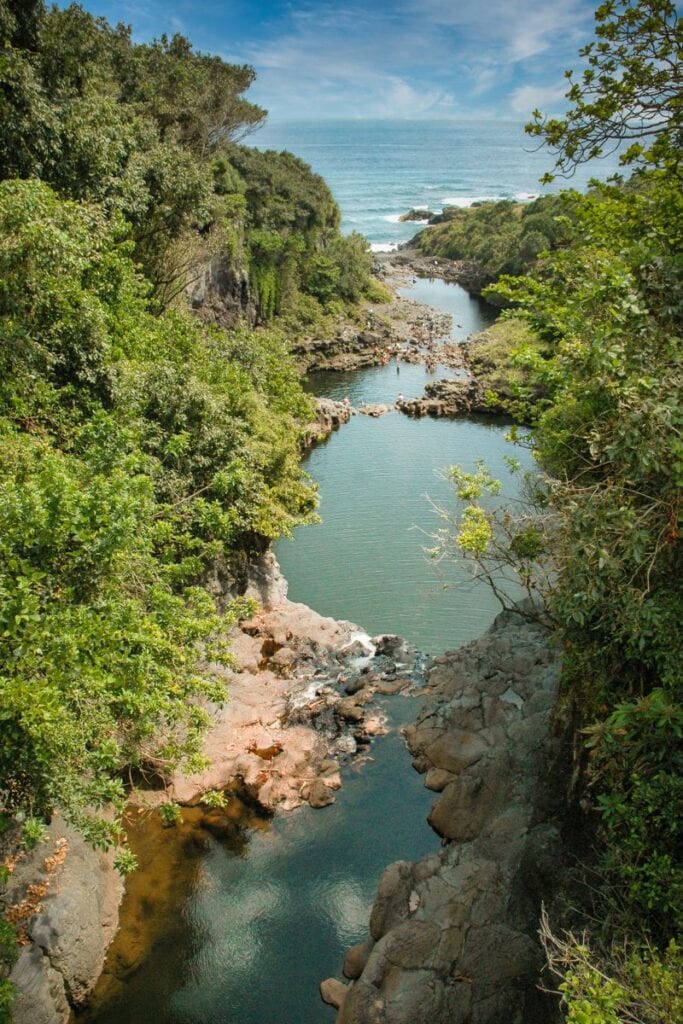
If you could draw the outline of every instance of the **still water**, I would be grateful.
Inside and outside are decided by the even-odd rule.
[[[335,1012],[320,1003],[319,980],[339,972],[345,948],[366,938],[369,910],[382,869],[396,859],[416,859],[439,844],[424,821],[432,798],[412,769],[399,729],[416,716],[416,699],[385,699],[391,732],[374,742],[370,762],[347,770],[335,804],[318,812],[307,808],[269,822],[243,814],[229,840],[199,835],[189,819],[180,829],[164,832],[152,822],[133,832],[132,842],[143,863],[123,907],[122,926],[88,1021],[114,1024],[332,1024]],[[504,463],[504,427],[493,421],[412,420],[394,411],[377,420],[356,416],[307,457],[307,470],[320,485],[322,524],[297,530],[294,540],[281,542],[276,551],[290,582],[290,596],[330,615],[359,623],[370,633],[399,632],[424,651],[435,653],[470,640],[486,629],[499,609],[486,585],[470,582],[464,568],[450,564],[437,573],[423,553],[438,522],[429,501],[451,503],[450,489],[438,472],[454,462],[470,468],[481,458],[515,490]],[[390,363],[386,367],[312,378],[316,392],[338,398],[348,393],[352,404],[393,402],[400,389],[406,397],[418,396],[429,377],[424,367]],[[459,337],[490,320],[460,288],[441,284],[431,292],[431,301],[455,315]]]

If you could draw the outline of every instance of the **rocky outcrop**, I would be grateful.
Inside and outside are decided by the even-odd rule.
[[[210,767],[194,775],[175,774],[167,791],[137,792],[135,800],[148,806],[171,797],[182,804],[194,803],[207,791],[224,789],[238,777],[266,810],[290,810],[305,803],[320,809],[334,801],[333,791],[341,787],[340,764],[369,747],[373,737],[384,732],[384,715],[373,701],[374,694],[397,693],[423,680],[417,653],[399,638],[392,656],[382,653],[388,638],[370,638],[354,625],[321,616],[304,605],[284,600],[241,623],[230,638],[234,667],[206,666],[206,670],[226,681],[231,699],[222,707],[208,706],[211,722],[203,745]]]
[[[349,421],[354,411],[348,402],[341,402],[325,398],[316,398],[316,420],[306,426],[304,430],[304,442],[307,447],[317,442],[323,440],[341,425]]]
[[[504,412],[502,406],[482,386],[478,380],[470,378],[466,379],[445,379],[431,382],[425,386],[424,397],[406,400],[401,405],[401,412],[412,417],[430,416],[435,417],[455,417],[463,415],[479,414],[498,415]]]
[[[404,245],[397,251],[386,255],[378,254],[378,261],[388,273],[392,267],[402,268],[419,277],[430,278],[439,278],[451,283],[458,284],[471,294],[480,298],[483,289],[493,281],[475,260],[455,260],[432,255],[426,255],[418,248],[414,239]],[[438,214],[430,219],[430,224],[438,223]]]
[[[235,326],[240,321],[244,321],[253,326],[258,321],[258,311],[250,290],[248,275],[244,268],[229,261],[226,256],[217,256],[210,260],[206,266],[196,271],[186,289],[189,303],[194,313],[204,322],[230,328]]]
[[[427,209],[416,209],[414,208],[399,217],[400,222],[431,223],[435,215],[433,212]]]
[[[291,351],[297,360],[301,371],[331,370],[346,371],[385,363],[393,357],[412,362],[423,362],[426,354],[434,350],[437,343],[449,335],[453,318],[422,303],[395,295],[390,300],[362,310],[363,323],[340,322],[338,331],[330,337],[311,337],[293,342]],[[389,279],[390,286],[404,286],[407,282],[407,275],[400,274]]]
[[[536,936],[541,898],[557,885],[563,869],[560,811],[564,809],[562,778],[563,746],[549,731],[559,672],[559,660],[542,625],[505,611],[485,636],[457,651],[435,658],[428,673],[429,696],[415,725],[406,731],[416,769],[426,774],[426,786],[439,793],[428,819],[442,839],[442,850],[413,863],[398,862],[387,868],[381,879],[370,919],[368,943],[349,951],[344,970],[352,982],[342,999],[336,1024],[547,1024],[554,1019],[554,1003],[536,988],[543,958]]]
[[[358,409],[359,414],[367,416],[371,418],[379,418],[394,410],[396,406],[392,404],[370,404],[362,406]]]
[[[73,1007],[81,1005],[99,977],[107,949],[117,926],[119,905],[123,891],[122,879],[113,866],[112,856],[93,850],[80,835],[56,815],[49,827],[48,840],[24,858],[20,857],[2,898],[9,916],[19,927],[22,945],[10,978],[16,988],[12,1024],[67,1024]]]

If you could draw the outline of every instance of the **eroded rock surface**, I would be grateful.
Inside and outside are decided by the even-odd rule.
[[[113,866],[113,856],[93,850],[74,829],[56,815],[49,827],[48,840],[20,860],[3,895],[3,903],[18,914],[23,944],[11,975],[16,991],[12,1024],[65,1024],[69,1019],[72,1006],[79,1006],[93,987],[102,969],[107,948],[117,926],[119,905],[123,892],[123,881]]]
[[[327,437],[330,433],[341,425],[349,421],[354,411],[348,403],[325,398],[316,398],[316,420],[307,426],[305,430],[306,443],[310,445]]]
[[[208,669],[226,680],[230,700],[222,707],[210,707],[212,722],[203,745],[211,767],[195,775],[175,774],[170,785],[170,795],[180,803],[191,803],[207,790],[222,789],[237,777],[258,794],[259,801],[267,810],[290,810],[306,802],[319,809],[333,802],[332,791],[340,787],[340,763],[371,743],[371,737],[382,733],[384,716],[373,700],[375,693],[397,693],[423,678],[416,654],[401,638],[370,638],[353,624],[321,616],[307,606],[282,599],[272,607],[264,609],[233,632],[230,648],[237,664],[229,670],[215,664]],[[396,643],[396,653],[390,660],[376,645]],[[168,794],[141,793],[142,802],[168,799]]]
[[[543,957],[536,937],[541,894],[553,888],[562,872],[560,813],[563,804],[558,765],[562,760],[562,743],[549,734],[560,662],[542,625],[505,611],[486,635],[457,651],[435,658],[428,672],[429,695],[415,725],[405,731],[416,768],[425,773],[428,786],[439,793],[428,819],[442,839],[442,850],[413,863],[398,862],[389,866],[382,877],[370,918],[368,943],[347,955],[352,982],[336,1018],[338,1024],[543,1024],[553,1020],[554,1006],[536,987]]]

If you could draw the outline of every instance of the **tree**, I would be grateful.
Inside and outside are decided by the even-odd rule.
[[[675,4],[670,0],[606,0],[595,11],[597,39],[580,50],[588,65],[577,78],[570,69],[564,73],[570,84],[566,97],[573,105],[563,118],[548,117],[536,110],[525,130],[556,154],[555,171],[562,176],[571,177],[577,166],[589,160],[609,154],[630,142],[620,155],[622,165],[665,167],[678,174],[683,136],[683,35]],[[549,172],[542,180],[549,182],[555,176]]]

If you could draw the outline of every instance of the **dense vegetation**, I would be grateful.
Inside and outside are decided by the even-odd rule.
[[[683,893],[683,684],[683,554],[680,541],[683,485],[683,374],[681,253],[683,249],[683,194],[678,163],[680,148],[680,103],[658,121],[655,134],[625,152],[624,165],[636,164],[630,181],[596,186],[588,196],[564,195],[574,228],[568,246],[543,256],[529,276],[504,278],[496,285],[537,338],[542,351],[520,350],[519,358],[547,397],[542,403],[527,403],[526,416],[534,420],[533,447],[544,473],[527,514],[491,520],[477,501],[461,520],[459,543],[487,573],[495,565],[514,565],[530,590],[540,590],[564,647],[563,704],[581,731],[577,767],[596,825],[595,902],[588,910],[588,937],[545,935],[551,962],[560,974],[569,1019],[577,1024],[617,1024],[622,1021],[676,1022],[683,1011],[681,948]],[[674,5],[663,0],[623,0],[600,5],[597,16],[600,61],[610,58],[612,77],[624,69],[623,87],[646,94],[658,67],[680,59],[683,41]],[[568,97],[574,105],[561,130],[549,121],[547,141],[560,148],[560,171],[595,152],[593,140],[614,141],[613,108],[591,99],[596,81],[590,64],[584,90],[572,84]],[[466,499],[491,484],[483,470],[475,477],[453,472],[460,495]]]
[[[540,197],[527,205],[508,200],[479,202],[468,208],[445,208],[435,224],[418,234],[415,241],[422,253],[454,260],[475,260],[481,269],[484,284],[492,283],[502,274],[522,274],[534,263],[541,252],[558,248],[567,242],[571,234],[571,224],[565,199],[562,195]]]
[[[315,514],[316,496],[299,463],[301,428],[312,413],[275,317],[285,313],[291,328],[303,311],[309,322],[340,303],[357,301],[368,284],[369,258],[363,238],[339,236],[339,212],[325,183],[293,155],[250,151],[238,141],[262,122],[265,112],[243,97],[254,71],[196,53],[182,36],[134,46],[128,29],[93,18],[78,6],[47,11],[40,0],[0,0],[0,831],[31,847],[56,808],[98,846],[116,846],[122,871],[135,865],[125,846],[118,816],[131,770],[149,767],[162,776],[175,767],[201,765],[202,700],[224,700],[223,690],[201,667],[208,657],[226,660],[225,632],[241,605],[219,606],[201,584],[212,567],[248,553]],[[215,257],[248,274],[251,309],[257,308],[258,331],[239,323],[229,332],[204,326],[186,311],[185,287]],[[5,974],[14,947],[8,925],[0,919],[0,1019],[11,996]]]

